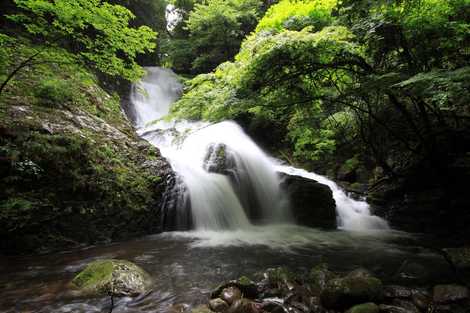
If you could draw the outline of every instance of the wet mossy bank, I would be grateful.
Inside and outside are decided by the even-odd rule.
[[[138,138],[120,108],[118,95],[111,96],[99,87],[94,77],[76,65],[45,66],[32,72],[26,71],[11,84],[0,100],[0,226],[0,253],[12,254],[42,252],[69,248],[74,246],[119,240],[160,231],[160,217],[159,206],[168,181],[173,174],[169,165],[156,149]]]

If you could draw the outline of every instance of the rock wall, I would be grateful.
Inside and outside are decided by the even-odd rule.
[[[0,104],[0,226],[0,253],[36,253],[128,238],[161,231],[160,204],[164,193],[173,177],[173,173],[168,163],[154,147],[136,137],[131,126],[120,111],[118,100],[112,105],[104,103],[111,97],[95,86],[89,91],[89,106],[59,105],[54,107],[41,105],[20,96],[16,102],[11,98]]]

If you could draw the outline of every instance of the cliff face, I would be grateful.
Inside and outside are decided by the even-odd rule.
[[[75,73],[67,72],[63,85],[74,90],[44,87],[44,81],[27,81],[20,78],[11,85],[0,102],[0,222],[0,253],[20,253],[39,252],[67,248],[78,245],[119,240],[160,231],[160,205],[168,183],[174,175],[170,166],[155,148],[138,138],[119,107],[119,97],[109,95],[90,79],[74,81]],[[54,71],[54,76],[61,76],[62,71]],[[61,80],[54,78],[53,82],[60,85]]]

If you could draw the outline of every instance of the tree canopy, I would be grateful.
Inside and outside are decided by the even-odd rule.
[[[341,149],[348,149],[370,154],[387,171],[394,172],[399,168],[398,161],[392,164],[391,157],[396,150],[398,160],[406,155],[409,159],[437,163],[442,156],[438,147],[467,126],[469,77],[468,64],[469,21],[470,4],[467,0],[375,1],[294,1],[284,0],[272,6],[260,21],[255,32],[246,38],[233,62],[221,63],[213,73],[200,75],[188,83],[186,93],[173,109],[176,116],[214,120],[237,117],[247,113],[253,118],[278,122],[285,127],[286,138],[292,145],[296,155],[302,159],[317,160]]]
[[[156,33],[146,26],[135,28],[129,27],[129,23],[135,16],[127,9],[119,5],[115,5],[97,0],[57,0],[52,2],[45,0],[15,0],[18,10],[15,14],[9,15],[8,18],[24,28],[33,42],[37,43],[38,49],[28,57],[20,61],[16,68],[7,76],[6,82],[21,68],[33,64],[32,60],[42,57],[42,61],[53,62],[54,60],[44,60],[48,57],[41,54],[45,51],[44,47],[63,47],[75,54],[77,61],[83,62],[91,67],[111,76],[119,76],[129,80],[136,80],[143,74],[143,70],[135,61],[138,54],[149,52],[155,48],[155,41]],[[2,48],[5,52],[6,46],[2,44]]]

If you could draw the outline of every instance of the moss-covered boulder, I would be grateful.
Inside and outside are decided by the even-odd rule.
[[[366,272],[357,270],[350,273],[346,276],[342,278],[336,278],[329,280],[321,293],[321,301],[324,306],[329,309],[346,309],[354,305],[369,302],[374,302],[381,299],[383,290],[382,283],[378,278],[372,276]]]
[[[168,188],[169,177],[173,175],[170,166],[157,149],[137,137],[133,128],[121,111],[119,97],[108,93],[99,87],[98,80],[86,70],[72,63],[53,66],[47,64],[24,76],[20,73],[0,97],[0,226],[0,253],[16,254],[66,249],[80,245],[120,240],[161,231],[161,218],[160,205],[164,191]]]
[[[125,296],[135,296],[147,292],[151,289],[152,283],[150,275],[141,268],[133,263],[128,261],[111,259],[107,260],[98,260],[91,263],[72,280],[72,285],[89,295],[102,295]]]

